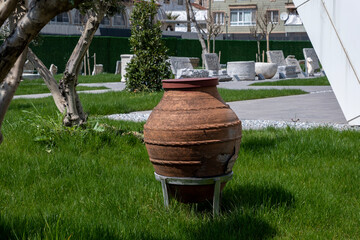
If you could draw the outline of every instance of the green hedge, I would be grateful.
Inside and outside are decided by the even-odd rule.
[[[40,42],[37,46],[31,46],[33,50],[48,68],[52,63],[58,66],[59,72],[63,72],[67,61],[80,36],[54,36],[42,35]],[[128,38],[108,37],[100,37],[96,36],[92,42],[90,48],[90,56],[96,51],[97,63],[104,64],[104,71],[112,73],[115,72],[116,65],[116,61],[120,59],[120,54],[130,54],[130,47]],[[216,42],[216,51],[218,54],[221,50],[221,63],[225,63],[229,61],[236,61],[255,60],[255,56],[257,51],[257,46],[256,41],[218,40]],[[199,41],[195,39],[188,39],[166,38],[164,40],[169,50],[168,54],[171,56],[197,57],[201,58],[201,47]],[[270,49],[277,50],[283,50],[285,56],[290,55],[295,55],[297,59],[304,59],[302,49],[312,47],[310,41],[270,41]],[[261,49],[265,50],[266,43],[261,41]],[[93,59],[91,59],[91,67],[93,64]]]
[[[39,43],[35,46],[33,45],[31,46],[33,50],[37,55],[44,63],[48,68],[52,63],[58,66],[58,72],[63,72],[66,64],[80,36],[49,36],[41,36]],[[120,59],[120,55],[123,54],[130,53],[130,46],[127,38],[103,37],[94,37],[89,49],[90,57],[96,52],[96,62],[104,65],[104,71],[109,72],[115,72],[116,65],[116,61]],[[93,66],[93,58],[90,58],[90,65]]]

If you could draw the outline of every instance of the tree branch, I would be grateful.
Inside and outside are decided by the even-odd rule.
[[[48,22],[54,17],[60,13],[67,11],[78,5],[81,0],[74,0],[74,5],[68,0],[37,0],[35,1],[31,1],[27,14],[21,19],[16,28],[10,35],[3,43],[0,48],[0,83],[2,83],[5,77],[8,73],[17,59],[24,50],[33,39]]]
[[[190,16],[191,22],[195,24],[195,27],[197,32],[198,38],[202,48],[202,58],[203,58],[205,53],[208,53],[208,50],[204,39],[204,35],[200,32],[203,31],[200,27],[197,21],[196,22],[194,11],[191,2],[191,0],[186,0],[188,3],[190,11]],[[204,59],[203,59],[203,63],[204,61]]]
[[[62,95],[65,96],[68,105],[66,115],[64,120],[64,124],[68,126],[75,124],[81,124],[86,121],[86,115],[83,110],[80,102],[75,88],[77,84],[77,79],[78,75],[79,67],[86,52],[89,48],[89,46],[99,26],[101,21],[104,17],[105,11],[99,12],[95,13],[96,12],[90,12],[85,28],[81,36],[68,61],[64,72],[63,77],[60,82],[60,86],[62,90]]]
[[[18,2],[20,2],[20,0],[1,0],[0,3],[0,27],[3,25],[6,20],[15,9],[17,5]]]
[[[65,111],[66,102],[60,91],[59,86],[57,82],[51,73],[41,60],[36,56],[30,48],[29,47],[27,57],[31,63],[32,63],[39,73],[44,80],[44,81],[51,93],[55,103],[58,109],[61,113],[64,113]]]

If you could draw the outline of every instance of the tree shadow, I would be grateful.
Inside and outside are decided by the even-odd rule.
[[[43,218],[39,217],[35,217],[27,219],[23,219],[15,217],[10,219],[4,219],[0,214],[0,240],[19,239],[67,239],[106,240],[136,239],[157,240],[173,240],[173,238],[167,237],[160,237],[154,236],[145,229],[136,229],[136,231],[130,231],[126,233],[119,233],[116,228],[106,225],[99,224],[94,226],[70,227],[65,224],[57,229],[56,222],[52,221],[58,219],[55,215],[48,218],[49,224],[45,223]]]
[[[276,230],[272,226],[262,219],[254,217],[248,214],[227,214],[227,216],[222,216],[209,221],[205,224],[203,224],[195,230],[189,233],[189,239],[225,239],[229,240],[232,239],[236,240],[243,239],[265,239],[270,238],[276,235]]]
[[[240,148],[242,151],[249,152],[267,152],[272,149],[276,147],[276,145],[287,140],[289,138],[283,135],[278,136],[274,135],[263,135],[261,136],[252,136],[244,137]]]
[[[14,237],[10,227],[3,223],[0,223],[0,240],[4,240],[11,239]]]
[[[25,110],[34,108],[34,106],[30,103],[17,103],[15,104],[11,104],[9,108],[9,110]]]

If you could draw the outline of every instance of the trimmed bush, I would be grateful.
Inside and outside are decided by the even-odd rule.
[[[162,85],[161,80],[165,78],[169,78],[171,74],[170,65],[167,61],[167,49],[161,39],[162,35],[161,26],[160,22],[154,20],[157,13],[157,7],[154,1],[149,2],[143,1],[139,1],[135,3],[135,7],[132,13],[131,20],[132,24],[130,41],[131,51],[135,56],[131,60],[126,70],[127,74],[124,76],[127,78],[126,85],[127,90],[134,92],[135,91],[158,91],[162,89]]]

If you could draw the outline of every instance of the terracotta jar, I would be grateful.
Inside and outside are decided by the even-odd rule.
[[[220,176],[231,172],[239,151],[241,136],[241,122],[236,115],[222,99],[217,90],[218,78],[193,78],[191,79],[177,79],[163,80],[164,95],[160,102],[154,109],[144,127],[144,138],[149,157],[157,174],[174,177],[192,177],[199,178]],[[169,185],[169,192],[182,202],[199,202],[212,199],[215,185],[191,186]]]

